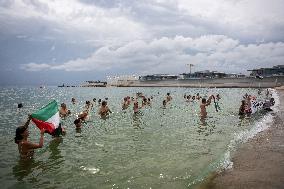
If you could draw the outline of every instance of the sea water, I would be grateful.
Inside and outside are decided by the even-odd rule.
[[[2,87],[0,91],[0,141],[0,176],[1,188],[138,188],[190,188],[195,184],[202,181],[211,172],[219,169],[231,167],[230,154],[241,143],[252,137],[257,133],[267,128],[272,121],[273,112],[260,112],[249,117],[241,118],[237,115],[242,97],[245,93],[251,94],[261,99],[265,98],[264,91],[259,96],[256,89],[216,89],[194,88],[66,88],[48,87],[44,88],[26,87]],[[34,158],[27,161],[20,160],[17,146],[13,141],[16,127],[24,123],[27,116],[48,103],[54,99],[59,103],[66,103],[72,114],[61,122],[66,129],[66,135],[59,139],[54,139],[46,133],[43,148],[35,150]],[[100,119],[97,113],[99,108],[98,102],[94,107],[87,122],[83,126],[80,133],[76,131],[73,122],[78,114],[84,110],[85,101],[94,99],[103,99],[108,98],[108,105],[113,113],[106,119]],[[184,94],[196,95],[197,93],[208,97],[212,94],[220,94],[221,98],[219,104],[221,110],[216,112],[213,102],[207,109],[208,117],[204,120],[200,119],[199,114],[200,110],[198,101],[187,103],[183,97]],[[124,96],[134,96],[138,91],[151,98],[151,106],[141,109],[138,115],[134,115],[132,104],[127,110],[122,110],[121,105]],[[38,143],[40,136],[40,131],[31,123],[29,127],[29,140]],[[162,102],[169,91],[173,99],[166,108],[162,108]],[[276,100],[274,111],[277,111],[277,94],[273,93]],[[23,103],[23,108],[17,109],[17,103]],[[73,96],[77,101],[75,105],[70,102]]]

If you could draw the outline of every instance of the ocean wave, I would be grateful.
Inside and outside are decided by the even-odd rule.
[[[266,115],[262,118],[256,122],[255,122],[253,127],[249,129],[234,134],[234,138],[231,140],[225,153],[224,154],[223,158],[219,161],[219,171],[220,171],[233,168],[233,164],[232,160],[231,153],[235,151],[239,145],[246,142],[250,139],[254,137],[259,133],[266,130],[272,125],[274,116],[279,110],[280,100],[279,96],[276,90],[274,89],[269,89],[272,94],[273,99],[274,97],[275,103],[273,107],[272,106],[273,113],[270,113]]]

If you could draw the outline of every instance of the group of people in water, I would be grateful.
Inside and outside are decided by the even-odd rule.
[[[28,131],[28,126],[32,117],[29,115],[28,119],[24,125],[17,128],[16,130],[15,143],[18,144],[18,149],[21,157],[24,158],[32,157],[33,155],[34,149],[41,148],[43,145],[43,138],[45,131],[43,128],[41,131],[41,135],[40,140],[38,144],[34,143],[28,141],[29,132]],[[81,129],[83,123],[87,121],[90,113],[97,103],[100,106],[97,112],[102,119],[106,119],[112,112],[107,104],[108,97],[104,100],[98,99],[98,103],[95,97],[92,102],[90,101],[86,101],[84,109],[81,113],[77,114],[76,118],[73,123],[74,123],[76,130]],[[207,98],[201,96],[198,92],[196,95],[188,95],[184,94],[183,98],[187,103],[194,102],[200,102],[200,118],[204,120],[207,116],[207,112],[206,108],[211,104],[213,99],[213,101],[217,112],[221,110],[219,103],[221,98],[219,94],[216,95],[212,95]],[[147,97],[142,93],[140,92],[133,97],[128,96],[124,97],[121,106],[122,110],[128,109],[133,103],[133,113],[138,114],[140,110],[145,107],[151,107],[151,102],[154,98],[153,96]],[[241,103],[239,110],[239,115],[248,115],[251,113],[250,109],[252,99],[257,98],[251,95],[245,94]],[[62,103],[59,110],[59,114],[62,119],[64,119],[70,115],[71,115],[71,111],[67,107],[66,103]],[[174,99],[168,92],[163,99],[161,108],[165,109],[169,103]],[[266,108],[270,108],[270,106],[274,105],[274,100],[272,97],[270,100],[264,103]],[[75,98],[71,98],[71,103],[75,105],[77,103]],[[269,95],[269,91],[267,89],[267,96]]]

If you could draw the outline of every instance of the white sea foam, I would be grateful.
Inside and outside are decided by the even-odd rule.
[[[85,171],[87,171],[93,174],[95,174],[99,172],[101,170],[97,168],[88,167],[82,166],[80,168]]]
[[[274,115],[270,113],[270,114],[265,115],[261,120],[257,121],[251,129],[248,129],[234,134],[234,138],[229,142],[228,148],[224,155],[224,156],[220,161],[219,167],[222,168],[219,170],[226,169],[230,169],[233,167],[233,163],[231,160],[231,152],[235,151],[237,147],[239,144],[247,142],[247,141],[255,136],[259,133],[269,128],[272,124]],[[280,100],[278,95],[275,89],[269,89],[270,93],[272,93],[272,97],[274,98],[275,102],[274,106],[272,107],[273,113],[275,113],[279,111]]]

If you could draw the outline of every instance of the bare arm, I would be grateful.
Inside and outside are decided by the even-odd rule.
[[[29,115],[27,120],[25,124],[24,125],[25,128],[28,128],[31,118],[32,118],[31,115]]]
[[[108,108],[108,110],[111,114],[113,112]]]
[[[206,103],[206,107],[207,106],[211,104],[211,99],[215,97],[212,95],[208,98],[208,99]]]
[[[38,144],[32,143],[28,143],[27,145],[29,149],[33,149],[42,148],[43,147],[44,139],[44,134],[45,130],[43,128],[41,131],[41,135],[40,140]]]

